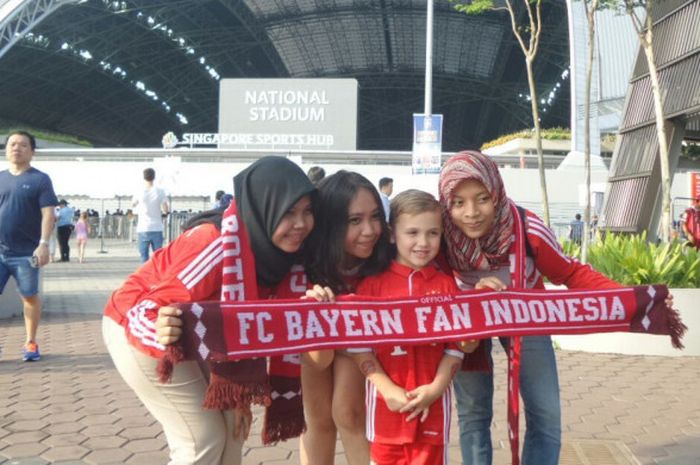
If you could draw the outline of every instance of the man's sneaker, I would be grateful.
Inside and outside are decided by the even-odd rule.
[[[22,352],[24,361],[36,361],[40,360],[40,353],[39,348],[37,343],[33,342],[29,342],[23,347]]]

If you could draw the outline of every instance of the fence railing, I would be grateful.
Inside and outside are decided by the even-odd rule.
[[[136,230],[138,222],[138,216],[116,215],[105,215],[101,217],[88,217],[88,223],[90,228],[89,237],[92,238],[115,239],[130,242],[135,242],[138,237]],[[166,243],[171,241],[178,237],[182,232],[184,226],[195,213],[185,212],[176,212],[170,214],[163,218],[163,223],[164,239]]]

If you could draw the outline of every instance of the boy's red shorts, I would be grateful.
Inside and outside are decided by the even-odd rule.
[[[370,447],[371,465],[447,465],[447,456],[445,446],[441,445],[419,443],[403,444],[389,444],[371,443]]]

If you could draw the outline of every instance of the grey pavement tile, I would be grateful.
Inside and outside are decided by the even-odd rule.
[[[13,433],[4,437],[3,441],[8,444],[15,444],[30,443],[39,442],[43,440],[48,437],[48,434],[42,431],[26,431],[24,432],[19,432]]]
[[[67,445],[61,446],[52,447],[44,452],[41,456],[46,459],[51,463],[54,463],[58,461],[74,460],[78,460],[86,456],[91,451],[88,449],[78,445]]]
[[[134,453],[154,452],[163,450],[166,444],[163,440],[155,439],[142,439],[132,440],[125,443],[123,447],[128,450]]]
[[[132,453],[123,449],[113,449],[108,449],[94,450],[82,459],[88,464],[101,465],[116,464],[118,463],[123,464],[132,454]]]
[[[119,418],[115,423],[115,425],[125,428],[145,427],[154,424],[155,420],[150,416],[143,415],[145,416],[132,416],[123,418]]]
[[[49,412],[43,409],[36,409],[34,410],[14,410],[10,413],[6,413],[6,418],[11,419],[15,421],[32,420],[40,420],[51,414]]]
[[[40,455],[49,448],[41,443],[34,442],[30,443],[11,444],[2,449],[2,454],[9,458],[28,458],[41,456]]]
[[[51,462],[48,462],[42,458],[34,457],[24,457],[20,458],[9,459],[1,464],[3,465],[46,465]]]
[[[86,428],[79,423],[69,422],[61,422],[59,423],[55,423],[50,425],[45,429],[48,433],[52,434],[75,433],[79,432]]]
[[[86,441],[88,438],[82,434],[78,433],[65,433],[63,434],[56,434],[48,436],[47,438],[43,440],[43,443],[50,446],[55,447],[59,446],[76,445],[80,444]]]
[[[75,411],[86,416],[91,415],[99,415],[103,414],[108,413],[110,409],[100,402],[92,403],[94,402],[84,402],[80,401],[76,404],[80,406]]]
[[[107,449],[118,448],[122,446],[127,443],[127,440],[119,436],[103,436],[101,437],[96,437],[90,438],[86,441],[81,444],[82,446],[86,447],[91,450],[100,450]]]
[[[86,427],[79,432],[85,436],[93,438],[96,437],[109,436],[113,436],[119,434],[124,428],[118,425],[111,424],[107,425],[101,424],[103,425],[98,425],[90,426]]]
[[[681,427],[680,432],[684,435],[691,437],[697,437],[700,441],[700,422],[696,422],[688,421],[688,425]]]
[[[155,464],[166,463],[168,459],[167,451],[162,450],[164,451],[154,452],[136,453],[126,460],[126,464],[131,465],[151,465]]]
[[[117,422],[119,418],[117,416],[110,414],[95,414],[91,415],[87,415],[81,418],[80,423],[84,425],[89,426],[107,424],[113,424]]]
[[[248,463],[260,463],[265,462],[268,460],[288,460],[292,453],[293,452],[275,447],[254,447],[247,450],[244,455],[244,460]]]
[[[53,395],[49,397],[52,405],[57,406],[57,405],[64,406],[66,410],[71,411],[75,411],[75,403],[80,400],[80,396],[73,394],[66,394],[62,395]]]
[[[47,411],[48,414],[54,422],[58,423],[77,422],[86,416],[80,413],[59,412],[55,412]]]
[[[111,413],[116,410],[128,409],[134,407],[136,407],[139,402],[135,396],[130,388],[128,388],[128,391],[122,391],[123,395],[111,400],[106,402],[105,407],[109,409]]]
[[[122,437],[133,440],[136,439],[143,438],[147,439],[156,438],[162,433],[162,429],[159,424],[155,424],[143,427],[129,428],[123,428],[118,434]]]
[[[144,409],[142,405],[139,404],[137,405],[132,401],[128,407],[122,407],[117,410],[119,418],[135,417],[142,418],[147,416],[148,412]],[[114,407],[111,403],[109,407]]]
[[[44,429],[49,423],[47,419],[42,419],[40,420],[25,420],[15,421],[5,427],[8,430],[16,432],[27,431],[38,431]]]

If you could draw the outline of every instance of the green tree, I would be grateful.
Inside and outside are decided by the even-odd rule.
[[[590,240],[591,206],[590,200],[591,194],[591,179],[590,114],[591,90],[594,50],[595,48],[595,14],[599,7],[599,0],[582,0],[586,15],[587,23],[587,53],[584,110],[584,160],[586,195],[586,202],[584,212],[584,227],[581,251],[581,259],[583,263],[587,263],[589,244]]]
[[[506,7],[497,7],[492,0],[450,0],[456,10],[471,15],[477,15],[489,11],[507,11],[510,17],[512,31],[524,55],[531,101],[531,108],[533,120],[538,158],[539,175],[542,198],[544,222],[549,226],[550,222],[549,207],[541,139],[539,111],[537,104],[537,94],[534,77],[533,66],[538,50],[542,28],[541,7],[541,0],[523,0],[522,5],[523,11],[514,4],[514,0],[504,0]]]

